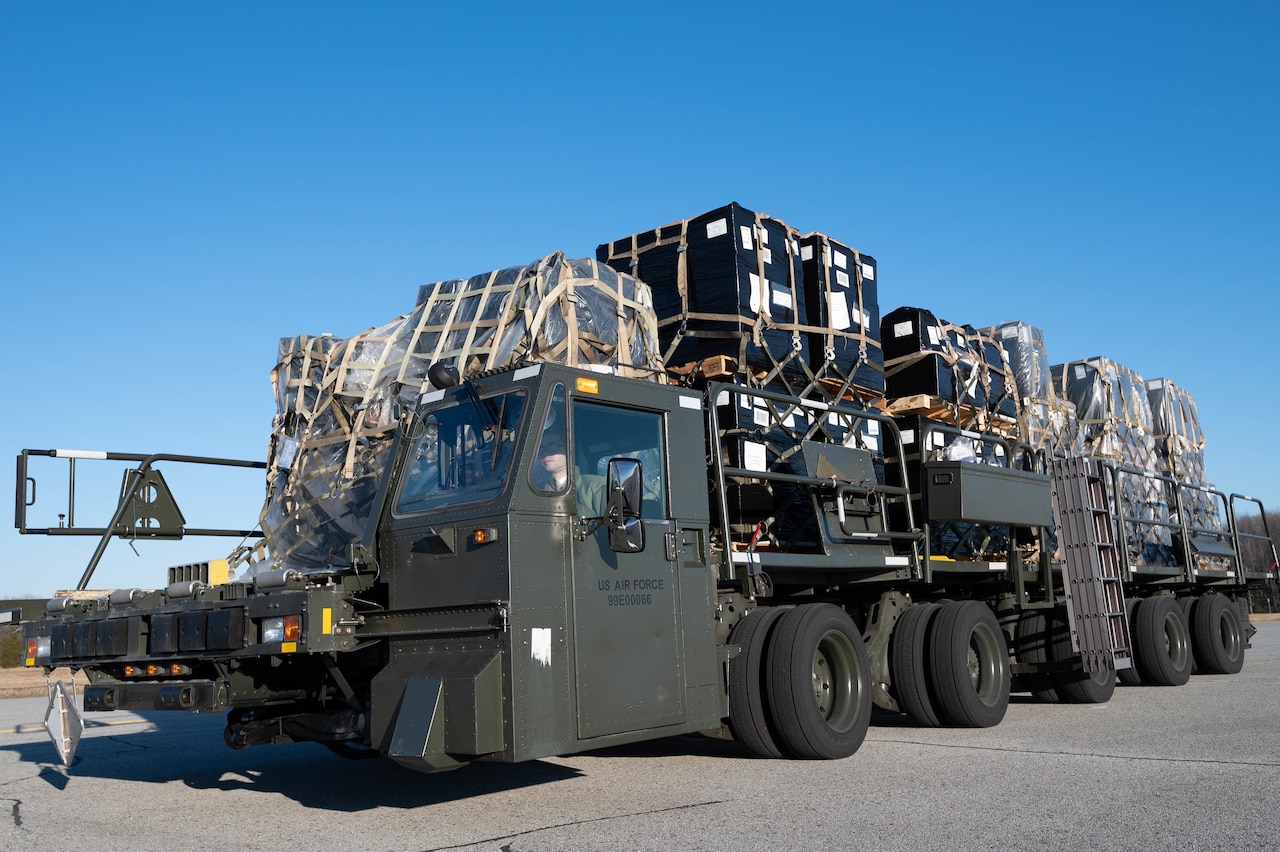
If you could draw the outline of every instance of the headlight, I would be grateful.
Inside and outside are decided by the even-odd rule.
[[[26,666],[46,665],[50,663],[51,651],[51,636],[28,637],[26,644],[27,645],[25,662]]]
[[[262,620],[261,643],[278,643],[283,641],[284,635],[284,617],[273,617]]]
[[[300,615],[288,615],[264,619],[261,623],[261,643],[266,644],[272,643],[295,642],[300,638]]]

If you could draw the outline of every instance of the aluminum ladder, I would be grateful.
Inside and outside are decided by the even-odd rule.
[[[1082,657],[1083,670],[1090,673],[1131,668],[1133,659],[1122,578],[1103,467],[1100,462],[1081,457],[1051,458],[1049,465],[1059,507],[1059,535],[1064,559],[1063,576],[1070,618],[1073,645]]]

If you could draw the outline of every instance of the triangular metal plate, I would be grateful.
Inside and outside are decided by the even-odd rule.
[[[44,722],[46,728],[64,764],[70,766],[84,727],[80,712],[75,705],[73,693],[68,693],[66,685],[63,681],[56,681],[50,687],[50,699]]]

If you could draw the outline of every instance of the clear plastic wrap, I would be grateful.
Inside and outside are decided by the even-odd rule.
[[[1153,431],[1156,444],[1158,471],[1179,481],[1198,486],[1207,486],[1204,451],[1205,439],[1199,422],[1194,399],[1187,391],[1168,379],[1161,378],[1146,382],[1146,388],[1153,415]],[[1222,529],[1221,508],[1217,499],[1195,488],[1182,488],[1178,497],[1188,515],[1188,523],[1193,526],[1215,530]],[[1173,493],[1174,486],[1169,486],[1168,504],[1172,510],[1178,505]]]
[[[607,367],[624,376],[664,381],[649,287],[592,259],[569,260],[557,252],[526,265],[420,287],[414,311],[347,339],[303,336],[281,340],[279,363],[272,374],[277,403],[269,456],[267,500],[260,519],[269,555],[255,570],[289,568],[304,574],[339,569],[349,565],[351,545],[365,530],[379,477],[388,462],[396,405],[412,407],[431,386],[425,375],[431,363],[454,364],[465,377],[519,363],[545,361],[578,366]]]
[[[1120,510],[1130,521],[1127,525],[1127,543],[1132,560],[1140,564],[1175,564],[1170,529],[1160,525],[1170,519],[1168,494],[1162,483],[1150,476],[1160,473],[1153,430],[1153,419],[1145,382],[1139,374],[1104,356],[1056,365],[1051,370],[1055,391],[1074,405],[1081,428],[1086,455],[1116,462],[1140,473],[1121,473],[1119,477]]]

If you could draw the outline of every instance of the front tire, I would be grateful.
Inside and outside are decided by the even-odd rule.
[[[783,750],[799,759],[838,759],[854,754],[866,737],[872,708],[870,661],[863,641],[850,616],[833,604],[809,604],[785,612],[779,620],[769,641],[768,664],[769,704]]]

